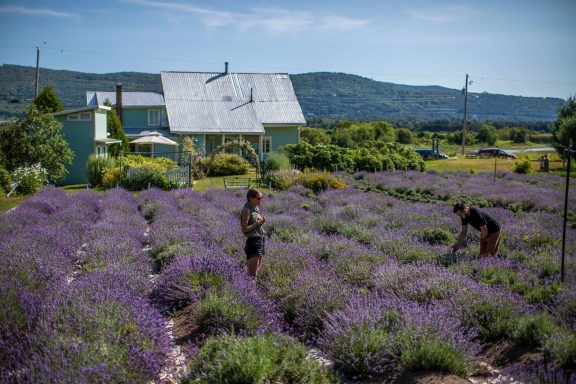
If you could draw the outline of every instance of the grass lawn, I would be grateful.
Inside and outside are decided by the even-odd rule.
[[[8,197],[2,196],[4,197],[0,197],[0,213],[6,212],[7,211],[15,207],[25,200],[28,196],[14,196]]]
[[[431,160],[426,162],[426,169],[439,170],[461,170],[490,171],[494,171],[495,163],[495,158],[463,158],[459,153],[456,157],[444,160]],[[525,159],[529,159],[533,172],[538,172],[540,168],[540,157],[545,154],[548,154],[550,161],[550,171],[560,171],[563,165],[562,160],[556,152],[515,152],[519,159],[496,159],[496,171],[512,171],[516,162]]]
[[[243,175],[231,176],[223,176],[211,177],[195,181],[194,184],[193,189],[197,191],[204,191],[210,189],[224,189],[224,178],[226,177],[235,178],[233,177],[246,178],[250,178],[254,180],[257,180],[256,172],[255,169],[251,169],[248,174]],[[258,188],[257,184],[253,186]]]

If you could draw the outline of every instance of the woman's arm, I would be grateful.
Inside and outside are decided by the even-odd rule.
[[[245,234],[249,232],[255,228],[261,225],[265,220],[263,217],[259,217],[255,222],[249,225],[248,224],[250,216],[250,212],[245,208],[243,208],[242,213],[241,223],[242,231]]]

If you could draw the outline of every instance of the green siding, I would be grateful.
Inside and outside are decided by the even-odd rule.
[[[148,126],[148,108],[125,108],[122,112],[122,124],[123,128],[140,128]],[[159,127],[149,127],[152,128],[161,128]]]
[[[107,111],[96,111],[94,115],[93,115],[95,122],[95,138],[98,139],[107,138]]]
[[[272,146],[271,150],[275,152],[282,146],[288,144],[298,144],[298,126],[265,126],[265,132],[264,136],[270,136],[272,139]]]
[[[148,130],[154,130],[158,129],[167,124],[163,124],[167,121],[166,116],[166,112],[165,108],[161,107],[131,107],[127,108],[124,108],[122,112],[122,124],[123,128],[142,128]],[[156,126],[148,126],[148,111],[153,109],[160,109],[161,113],[160,121],[160,125]]]
[[[88,179],[86,175],[86,165],[89,154],[94,153],[94,134],[95,128],[94,113],[91,121],[67,121],[67,115],[55,116],[63,125],[62,133],[74,153],[72,164],[67,166],[68,174],[63,183],[66,184],[78,184],[87,183]]]

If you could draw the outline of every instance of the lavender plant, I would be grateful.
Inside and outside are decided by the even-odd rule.
[[[306,348],[295,340],[284,335],[272,335],[268,334],[245,338],[230,336],[209,339],[200,351],[198,357],[190,366],[190,375],[183,383],[222,383],[223,381],[233,383],[266,383],[270,382],[324,384],[340,382],[336,376],[327,368],[318,362],[307,358]]]

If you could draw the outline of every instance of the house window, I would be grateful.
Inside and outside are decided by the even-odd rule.
[[[148,110],[148,126],[159,126],[160,124],[160,109],[150,109],[152,110]]]
[[[91,121],[92,114],[89,112],[81,112],[83,113],[79,113],[71,114],[67,115],[67,120],[70,121]]]
[[[263,137],[262,146],[262,154],[268,154],[271,152],[272,146],[272,137],[268,136],[267,137]]]

